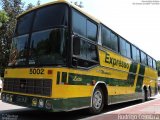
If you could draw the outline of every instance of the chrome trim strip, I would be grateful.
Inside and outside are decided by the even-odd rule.
[[[83,106],[85,107],[73,108],[69,110],[63,110],[69,112],[70,111],[79,110],[91,107],[89,106]]]
[[[133,101],[138,100],[144,99],[142,98],[136,98],[138,99],[134,99],[123,101],[111,103],[111,102],[107,105],[112,105],[122,103]]]

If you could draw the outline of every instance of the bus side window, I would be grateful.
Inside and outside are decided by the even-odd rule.
[[[131,58],[131,52],[130,43],[129,43],[122,38],[120,38],[120,54],[129,58]]]
[[[76,55],[80,55],[80,37],[76,36],[73,38],[73,54]]]
[[[83,38],[78,37],[74,37],[73,40],[73,56],[72,61],[73,59],[72,65],[75,66],[86,67],[90,67],[94,65],[98,64],[98,57],[97,46],[95,44],[91,43],[88,41],[87,41]]]
[[[140,53],[139,49],[132,45],[132,57],[134,61],[139,62],[140,62]]]
[[[101,37],[102,41],[102,45],[111,49],[114,51],[118,52],[118,38],[116,34],[106,27],[104,26],[103,25],[101,30],[102,30],[101,36],[102,38]]]
[[[92,21],[87,17],[79,12],[73,9],[72,12],[73,13],[72,16],[72,26],[73,32],[82,36],[89,39],[90,40],[95,41],[96,43],[97,39],[97,36],[98,26],[96,22]]]
[[[75,10],[73,8],[72,13],[72,25],[73,29],[72,27],[73,31],[74,32],[82,36],[86,37],[86,26],[87,22],[86,24],[87,20],[86,22],[86,17],[83,17],[85,16]]]
[[[156,61],[154,59],[153,62],[153,68],[156,69],[157,69],[156,65]]]
[[[149,56],[147,56],[148,62],[148,66],[151,67],[152,67],[152,58]]]
[[[87,21],[87,38],[91,40],[96,41],[97,39],[97,25],[92,22],[88,20]]]
[[[147,55],[143,52],[141,50],[141,63],[145,65],[147,65]]]

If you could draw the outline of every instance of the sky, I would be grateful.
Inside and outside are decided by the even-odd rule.
[[[84,8],[83,9],[93,16],[94,16],[104,23],[107,26],[126,39],[137,46],[138,47],[157,60],[160,60],[160,0],[81,0],[83,4]],[[23,0],[26,4],[31,3],[36,4],[37,0]],[[40,0],[42,4],[53,1],[55,0]],[[74,1],[76,0],[71,0]]]

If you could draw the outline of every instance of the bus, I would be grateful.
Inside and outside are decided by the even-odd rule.
[[[4,88],[1,96],[3,102],[17,105],[54,112],[59,111],[69,111],[87,108],[92,114],[98,114],[108,105],[141,99],[145,101],[157,93],[157,79],[156,60],[109,28],[97,19],[88,14],[76,6],[64,0],[56,1],[47,4],[41,5],[23,13],[17,17],[17,22],[14,36],[11,45],[9,62],[4,74]]]

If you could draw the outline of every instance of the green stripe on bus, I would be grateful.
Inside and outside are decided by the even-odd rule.
[[[130,80],[125,80],[110,78],[100,77],[94,76],[84,75],[69,73],[69,81],[68,81],[70,85],[84,85],[91,84],[92,82],[92,80],[99,81],[103,81],[107,84],[113,86],[118,86],[116,85],[123,86],[131,86],[135,83],[128,81]]]
[[[141,65],[140,64],[140,68],[138,77],[136,87],[136,92],[141,92],[142,91],[142,87],[143,83],[145,70],[145,66]]]
[[[137,69],[138,67],[138,63],[133,62],[130,67],[127,80],[128,84],[126,85],[133,86],[135,81]]]
[[[68,80],[69,79],[68,83],[71,85],[84,85],[91,84],[92,82],[92,80],[99,81],[103,81],[107,84],[111,86],[133,86],[135,81],[135,76],[137,69],[138,64],[137,63],[133,63],[133,65],[132,63],[129,71],[127,80],[118,79],[112,78],[101,77],[97,76],[85,75],[70,73],[69,72],[69,76]]]
[[[130,67],[130,68],[127,80],[129,83],[129,85],[133,86],[135,81],[135,77],[138,65],[137,63],[132,63]],[[129,74],[132,73],[134,74]]]
[[[113,103],[118,103],[122,101],[122,102],[127,101],[134,100],[140,98],[142,98],[142,94],[137,92],[136,92],[132,94],[115,95],[111,95],[109,96],[111,100],[110,102]]]
[[[90,106],[91,98],[92,97],[76,97],[78,98],[74,98],[60,99],[55,99],[51,100],[54,101],[51,103],[53,103],[52,107],[53,105],[52,109],[53,107],[53,111],[61,111],[70,110],[74,108],[79,108],[87,106],[85,107],[89,106],[88,107]]]

